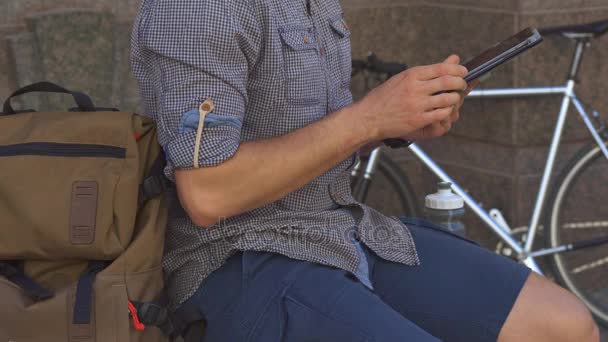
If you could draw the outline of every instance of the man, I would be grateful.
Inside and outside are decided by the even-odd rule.
[[[160,140],[168,158],[167,176],[175,181],[164,264],[173,305],[178,310],[194,308],[207,318],[206,341],[598,341],[597,328],[586,309],[574,296],[522,266],[433,227],[403,224],[355,201],[350,192],[349,171],[360,148],[392,137],[419,140],[440,136],[457,120],[467,85],[463,78],[467,72],[454,55],[439,64],[412,68],[387,81],[354,105],[349,87],[351,69],[349,31],[337,0],[145,0],[135,25],[132,56],[134,72],[140,83],[145,109],[158,123]]]

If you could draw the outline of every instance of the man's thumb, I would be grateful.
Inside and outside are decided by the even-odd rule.
[[[457,55],[451,55],[443,62],[446,63],[455,64],[459,64],[460,62],[460,57]]]

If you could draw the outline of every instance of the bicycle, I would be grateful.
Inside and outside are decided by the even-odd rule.
[[[597,111],[585,105],[575,94],[576,80],[585,50],[593,39],[608,32],[608,20],[583,25],[571,25],[546,28],[539,31],[545,36],[560,36],[574,41],[575,48],[566,84],[561,86],[475,90],[467,96],[472,99],[485,98],[512,98],[562,95],[562,101],[545,166],[529,226],[524,229],[521,243],[514,236],[523,230],[511,228],[499,209],[485,210],[416,144],[409,145],[410,151],[441,180],[452,183],[452,190],[463,198],[469,209],[493,231],[507,247],[500,252],[519,261],[541,274],[536,258],[547,256],[557,281],[582,299],[599,322],[608,326],[608,228],[608,208],[602,208],[602,203],[608,203],[608,188],[602,180],[608,178],[608,122],[602,119]],[[553,189],[548,197],[549,185],[570,104],[574,106],[591,136],[591,141],[578,151],[556,179]],[[364,202],[378,170],[384,174],[393,173],[403,175],[403,171],[394,171],[386,155],[376,148],[369,157],[362,160],[353,171],[354,193],[358,200]],[[353,61],[354,73],[367,71],[387,78],[405,69],[405,65],[383,62],[371,54],[366,61]],[[544,223],[546,248],[532,250],[542,219]],[[404,186],[395,188],[396,192],[413,190],[408,182],[399,180]],[[417,208],[408,208],[409,204],[403,201],[402,207],[417,213]],[[541,219],[541,213],[546,204],[545,216]],[[408,197],[404,194],[397,197]]]

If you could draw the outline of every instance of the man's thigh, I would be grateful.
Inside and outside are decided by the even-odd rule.
[[[333,342],[346,341],[351,342],[366,341],[385,342],[402,341],[435,342],[440,341],[406,319],[385,303],[375,294],[341,270],[312,263],[294,260],[277,254],[253,252],[244,252],[240,264],[233,259],[225,266],[233,270],[220,269],[211,281],[204,285],[204,290],[197,293],[198,298],[186,305],[196,304],[207,318],[208,326],[205,342],[227,341],[250,342]],[[230,286],[240,287],[239,291],[231,291]]]
[[[382,260],[368,250],[371,261],[371,275],[375,290],[382,300],[408,319],[430,333],[445,341],[496,341],[502,327],[530,273],[529,269],[509,259],[497,255],[470,242],[441,231],[435,227],[427,224],[408,224],[416,245],[421,265],[416,267],[410,267]]]

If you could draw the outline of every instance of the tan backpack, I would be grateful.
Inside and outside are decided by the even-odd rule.
[[[137,114],[95,108],[87,95],[69,91],[52,83],[42,82],[21,89],[6,100],[0,123],[0,341],[77,341],[81,342],[142,341],[166,341],[166,334],[175,336],[175,329],[163,308],[154,304],[160,297],[163,288],[162,257],[167,215],[166,184],[162,173],[164,161],[153,121]],[[68,112],[15,112],[10,104],[11,97],[33,91],[71,93],[78,105],[78,109]]]

